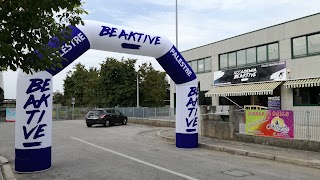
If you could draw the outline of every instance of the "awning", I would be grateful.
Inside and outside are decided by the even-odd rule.
[[[285,88],[296,88],[311,87],[320,86],[320,78],[309,78],[311,79],[306,79],[294,80],[290,80],[284,83]]]
[[[207,97],[218,96],[239,96],[258,95],[271,95],[273,94],[273,90],[283,82],[280,81],[276,81],[278,82],[268,82],[262,83],[246,84],[240,85],[220,86],[216,86],[212,88],[209,92],[205,93],[206,98]]]

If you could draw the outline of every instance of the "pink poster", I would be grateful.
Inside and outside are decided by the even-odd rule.
[[[246,110],[246,134],[261,136],[267,136],[281,138],[294,138],[294,116],[293,111],[285,110]]]

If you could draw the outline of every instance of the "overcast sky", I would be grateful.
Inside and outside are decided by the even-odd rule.
[[[179,39],[178,46],[180,51],[182,51],[217,41],[248,32],[291,20],[316,13],[320,12],[320,0],[314,0],[222,0],[178,0],[178,22],[179,30],[178,35]],[[165,36],[175,44],[175,0],[111,0],[85,0],[84,9],[90,13],[82,18],[86,20],[95,20],[142,30],[153,34]],[[157,70],[163,70],[154,58],[99,51],[94,50],[90,50],[70,65],[53,78],[53,91],[58,91],[63,92],[63,81],[66,77],[66,73],[71,70],[75,63],[81,62],[88,68],[92,66],[99,67],[99,65],[106,57],[125,58],[133,58],[138,59],[138,65],[144,62],[151,62]],[[16,95],[16,86],[17,72],[8,71],[4,73],[4,90],[6,99],[15,99]]]

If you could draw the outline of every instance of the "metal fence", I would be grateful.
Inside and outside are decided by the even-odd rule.
[[[295,110],[294,113],[294,135],[296,139],[302,139],[307,140],[320,141],[320,111],[318,110]]]
[[[116,107],[115,109],[119,110],[121,112],[128,117],[139,118],[154,119],[175,120],[175,109],[173,108],[161,107],[154,107],[156,108],[148,107]],[[94,108],[90,107],[73,107],[75,108],[64,106],[53,106],[53,120],[65,120],[80,119],[84,119],[86,114],[92,109]]]
[[[129,117],[140,118],[155,119],[174,120],[175,120],[175,108],[161,107],[138,107],[140,108],[132,107],[116,107],[116,109],[123,113],[125,115]]]
[[[76,107],[74,108],[66,106],[53,106],[52,115],[53,120],[64,120],[81,119],[85,119],[85,115],[93,108],[89,107]]]

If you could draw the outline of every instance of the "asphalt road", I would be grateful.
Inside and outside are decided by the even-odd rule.
[[[320,170],[267,160],[236,155],[199,148],[190,150],[186,149],[177,149],[174,144],[171,144],[156,137],[156,132],[164,128],[158,128],[147,126],[129,124],[125,126],[99,127],[87,128],[84,121],[55,121],[53,124],[53,150],[52,155],[53,161],[53,165],[51,169],[42,173],[30,174],[16,174],[17,179],[87,179],[93,180],[98,179],[124,179],[133,180],[170,179],[174,180],[185,179],[244,179],[248,180],[255,179],[297,179],[320,180]],[[0,123],[0,154],[13,163],[14,157],[14,123]]]

